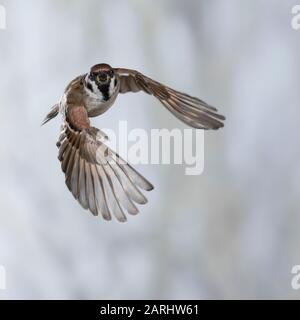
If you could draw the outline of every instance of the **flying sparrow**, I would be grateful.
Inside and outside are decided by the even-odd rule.
[[[53,107],[44,120],[43,125],[53,118],[60,112],[63,116],[63,123],[61,133],[57,145],[59,149],[58,159],[60,160],[62,169],[65,174],[66,184],[73,195],[79,202],[83,208],[89,209],[96,217],[100,212],[105,220],[111,220],[113,214],[121,222],[126,221],[125,211],[133,215],[139,213],[135,203],[144,204],[148,201],[139,189],[149,191],[153,189],[153,185],[109,148],[105,145],[106,135],[100,130],[91,126],[89,118],[101,115],[113,105],[119,93],[135,92],[142,91],[155,97],[170,111],[179,119],[189,126],[200,129],[217,129],[223,127],[222,121],[226,118],[219,114],[216,108],[199,99],[177,91],[158,82],[134,70],[121,68],[113,68],[107,64],[97,64],[92,67],[88,73],[79,76],[69,83],[65,90],[60,102]]]

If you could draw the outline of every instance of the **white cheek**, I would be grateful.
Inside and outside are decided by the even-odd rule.
[[[85,87],[85,91],[87,92],[89,96],[94,98],[97,99],[103,100],[103,96],[101,91],[98,89],[97,85],[93,82],[89,81],[89,79],[86,79],[86,82],[91,85],[91,86],[93,90],[93,92],[92,92]]]
[[[110,82],[109,91],[109,96],[111,97],[115,90],[115,77],[112,77]]]

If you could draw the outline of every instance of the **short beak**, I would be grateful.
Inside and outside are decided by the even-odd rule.
[[[108,76],[107,75],[106,73],[101,73],[98,75],[99,81],[104,82],[106,81]]]

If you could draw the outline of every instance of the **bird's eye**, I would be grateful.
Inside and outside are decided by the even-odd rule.
[[[91,80],[95,80],[97,78],[97,74],[93,73],[91,73],[90,76]]]

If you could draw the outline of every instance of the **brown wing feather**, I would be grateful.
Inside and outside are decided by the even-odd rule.
[[[134,92],[143,91],[154,96],[171,112],[179,119],[185,123],[195,128],[206,129],[217,129],[224,126],[222,121],[226,119],[223,115],[219,114],[217,109],[209,105],[205,102],[197,98],[175,90],[164,85],[134,70],[120,68],[116,68],[115,71],[119,76],[120,80],[120,93]]]
[[[138,188],[149,190],[154,189],[150,182],[149,182],[101,141],[105,135],[99,130],[90,126],[90,122],[85,107],[81,106],[70,106],[57,144],[59,148],[59,153],[58,157],[61,162],[61,166],[66,178],[66,184],[73,195],[85,209],[89,209],[95,216],[101,213],[104,219],[111,220],[113,214],[120,221],[126,221],[125,211],[131,214],[137,214],[138,210],[134,202],[142,204],[148,202]]]

